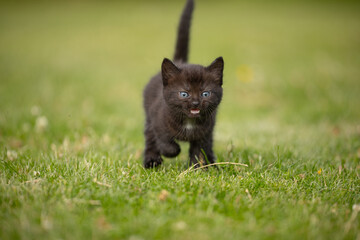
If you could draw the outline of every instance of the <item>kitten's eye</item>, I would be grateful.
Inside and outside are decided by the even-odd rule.
[[[181,98],[185,98],[189,97],[189,94],[187,92],[181,91],[183,92],[179,92],[179,94]]]
[[[210,91],[206,91],[202,93],[201,96],[207,98],[205,97],[209,97],[211,94],[211,92]]]

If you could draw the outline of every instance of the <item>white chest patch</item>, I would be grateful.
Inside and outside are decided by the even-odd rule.
[[[188,121],[185,121],[184,126],[186,130],[193,130],[195,128],[195,124],[194,121],[190,120],[186,120]]]
[[[188,130],[192,130],[194,128],[193,124],[189,123],[186,123],[185,128]]]

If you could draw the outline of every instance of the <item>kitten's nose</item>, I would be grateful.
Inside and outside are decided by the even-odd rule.
[[[195,107],[199,106],[199,101],[198,100],[194,100],[193,102],[192,100],[192,105]]]

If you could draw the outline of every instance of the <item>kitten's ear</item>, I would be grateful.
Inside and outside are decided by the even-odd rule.
[[[206,69],[212,73],[215,77],[217,82],[219,82],[220,86],[223,84],[223,76],[224,62],[222,57],[219,57],[215,59]]]
[[[177,67],[175,65],[172,61],[166,58],[164,58],[161,69],[162,75],[163,84],[164,86],[168,85],[169,80],[173,78],[180,73],[180,69]]]

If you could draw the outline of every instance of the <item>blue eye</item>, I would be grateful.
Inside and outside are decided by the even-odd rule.
[[[201,96],[207,98],[205,97],[209,97],[211,94],[211,92],[210,91],[206,91],[202,93]]]
[[[183,92],[179,92],[179,96],[182,98],[186,98],[190,96],[189,95],[187,92],[181,91]]]

